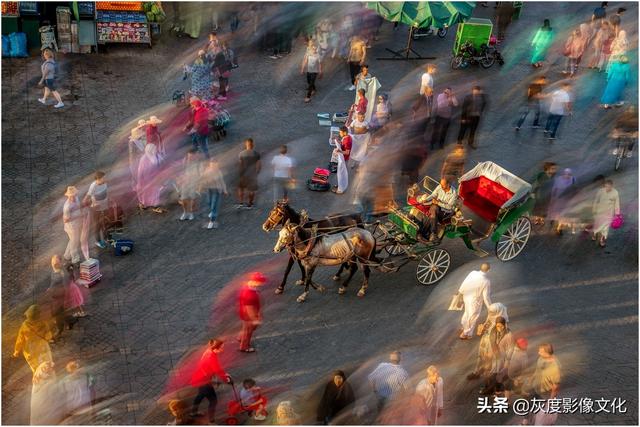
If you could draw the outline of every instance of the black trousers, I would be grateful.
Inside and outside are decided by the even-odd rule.
[[[352,84],[355,84],[355,80],[357,75],[360,73],[361,69],[360,62],[358,61],[354,62],[350,61],[347,63],[349,64],[350,74]]]
[[[227,87],[229,80],[230,79],[220,76],[219,79],[219,95],[222,96],[226,96],[227,91]]]
[[[312,73],[306,72],[308,88],[307,86],[307,97],[311,97],[311,95],[312,91],[316,92],[315,82],[317,78],[318,74],[319,73]]]
[[[433,127],[433,131],[431,141],[431,148],[433,149],[435,144],[438,143],[440,148],[443,148],[444,146],[450,123],[450,118],[440,117],[442,116],[436,116],[435,122]]]
[[[194,414],[198,412],[198,408],[203,399],[207,399],[209,403],[208,408],[208,418],[211,423],[215,423],[215,415],[217,403],[217,395],[214,388],[211,384],[206,384],[198,388],[198,393],[195,398],[193,402],[192,413]]]
[[[460,128],[457,140],[458,144],[462,144],[465,135],[469,130],[469,135],[468,144],[473,146],[476,131],[479,123],[480,117],[478,116],[469,116],[467,120],[461,121]]]

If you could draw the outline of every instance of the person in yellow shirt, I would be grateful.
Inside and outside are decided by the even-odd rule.
[[[26,319],[22,324],[19,330],[14,350],[13,357],[18,358],[21,352],[34,373],[40,364],[47,362],[52,362],[52,356],[49,343],[52,338],[52,334],[46,322],[42,321],[40,310],[37,305],[31,305],[24,314]]]

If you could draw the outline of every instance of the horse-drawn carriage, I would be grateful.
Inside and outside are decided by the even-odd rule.
[[[357,296],[364,296],[367,288],[369,271],[372,267],[384,272],[395,271],[412,260],[418,260],[416,275],[418,282],[424,285],[434,284],[444,277],[451,264],[451,257],[448,251],[440,246],[444,238],[461,238],[467,247],[481,257],[489,254],[478,246],[483,241],[489,239],[495,243],[496,256],[502,261],[508,261],[519,255],[526,245],[531,233],[531,223],[528,217],[534,205],[534,200],[531,196],[531,185],[492,162],[482,162],[459,179],[458,200],[454,214],[440,223],[440,232],[435,240],[426,241],[419,236],[421,227],[416,216],[428,216],[430,206],[418,201],[423,194],[431,194],[439,183],[428,176],[408,190],[406,207],[390,206],[388,213],[373,224],[364,224],[359,214],[339,215],[316,221],[309,219],[305,212],[298,213],[285,202],[278,202],[263,225],[264,231],[269,231],[280,225],[284,226],[274,250],[278,252],[287,247],[290,254],[290,260],[282,282],[275,292],[281,294],[294,261],[298,262],[302,271],[302,279],[298,284],[305,284],[305,291],[298,299],[299,303],[305,300],[309,285],[321,290],[323,286],[316,286],[310,279],[317,265],[341,265],[340,271],[333,278],[337,281],[343,268],[349,267],[349,276],[342,285],[339,293],[343,294],[358,265],[363,268],[365,279]],[[486,231],[477,231],[478,224],[485,224]]]
[[[526,245],[531,232],[531,224],[528,217],[535,203],[531,196],[531,185],[492,162],[484,162],[479,164],[459,179],[458,199],[463,205],[457,207],[454,214],[441,225],[439,238],[434,241],[426,242],[419,238],[420,225],[410,211],[416,209],[427,217],[429,206],[418,202],[420,194],[431,194],[439,183],[427,176],[422,181],[420,186],[416,184],[408,191],[406,207],[400,208],[392,206],[385,220],[376,224],[373,232],[379,249],[387,253],[387,257],[382,264],[391,267],[390,261],[396,258],[399,262],[419,259],[416,274],[418,282],[425,285],[437,283],[447,272],[452,261],[449,252],[439,246],[444,238],[461,238],[467,247],[480,256],[486,256],[487,252],[479,247],[480,242],[490,238],[495,244],[496,256],[502,261],[508,261],[519,255]],[[483,233],[474,227],[474,223],[485,223],[486,229]]]

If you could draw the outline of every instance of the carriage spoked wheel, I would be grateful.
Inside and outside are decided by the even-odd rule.
[[[436,248],[428,251],[419,261],[416,272],[416,276],[419,283],[423,285],[430,285],[435,283],[444,277],[450,267],[451,261],[450,254],[445,250],[440,248]]]
[[[404,246],[399,243],[394,243],[384,247],[385,253],[386,251],[389,256],[397,256],[405,252]]]
[[[508,261],[519,255],[526,245],[530,236],[532,227],[531,222],[527,217],[521,217],[509,226],[496,243],[496,256],[502,261]]]

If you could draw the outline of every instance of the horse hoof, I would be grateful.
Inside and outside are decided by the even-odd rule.
[[[283,293],[284,289],[279,287],[277,289],[276,287],[275,294],[279,294],[278,295]]]
[[[302,303],[305,302],[306,298],[307,297],[305,297],[301,295],[301,296],[298,297],[297,300],[298,303]]]
[[[297,280],[295,283],[295,285],[301,286],[304,285],[304,280],[300,279],[301,280]]]
[[[323,285],[319,285],[318,284],[317,289],[320,293],[324,293],[326,291],[326,287],[323,286]]]
[[[344,287],[340,287],[338,291],[339,296],[340,295],[344,295],[346,293],[346,289]]]
[[[357,296],[361,298],[365,296],[365,291],[361,290],[357,293]]]
[[[336,275],[335,274],[332,278],[333,281],[338,281],[340,280],[340,276]]]

